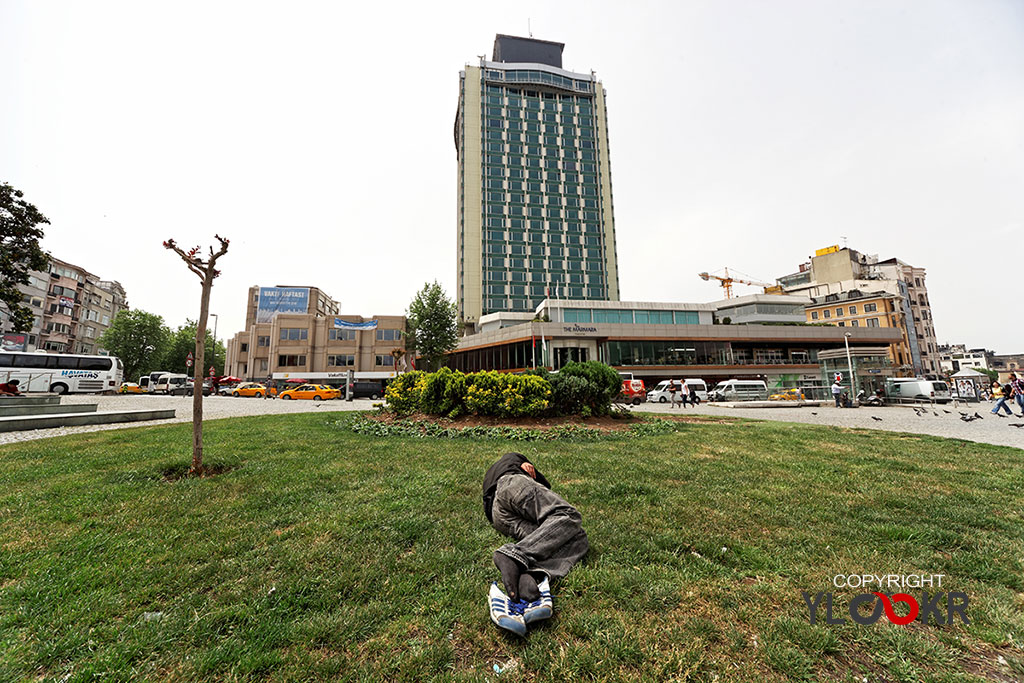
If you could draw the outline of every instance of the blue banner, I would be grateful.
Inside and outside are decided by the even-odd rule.
[[[339,318],[334,318],[334,328],[365,330],[372,330],[376,329],[378,324],[376,320],[361,323],[346,321]]]
[[[261,323],[272,322],[274,316],[280,313],[298,313],[303,314],[308,313],[309,303],[309,288],[289,287],[260,287],[257,309],[256,322]]]

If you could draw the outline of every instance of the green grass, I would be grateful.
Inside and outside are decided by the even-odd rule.
[[[337,426],[338,415],[307,414],[214,421],[206,426],[207,460],[235,468],[208,479],[165,480],[190,458],[189,424],[94,433],[0,447],[0,681],[57,680],[694,680],[707,681],[859,680],[925,681],[1018,680],[1024,675],[1024,474],[1020,450],[933,438],[775,423],[706,422],[675,433],[607,440],[510,443],[492,439],[450,440],[360,435]],[[486,618],[485,591],[496,574],[489,555],[503,541],[482,516],[480,486],[485,467],[510,447],[527,453],[566,498],[580,508],[592,546],[590,554],[556,589],[556,618],[521,642],[497,631]],[[867,573],[946,573],[944,586],[970,594],[970,626],[810,626],[801,591],[828,591],[833,574]]]

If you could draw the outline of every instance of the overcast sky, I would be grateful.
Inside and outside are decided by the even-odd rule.
[[[160,314],[173,326],[198,313],[199,282],[161,242],[210,245],[216,232],[233,240],[211,299],[224,338],[243,326],[246,288],[252,285],[315,285],[329,292],[352,315],[401,314],[417,289],[434,278],[455,295],[456,154],[452,138],[460,68],[491,52],[495,33],[526,35],[565,43],[564,67],[597,74],[608,91],[608,113],[622,299],[699,302],[720,298],[720,289],[696,274],[726,266],[766,281],[795,270],[816,248],[847,241],[851,248],[925,267],[938,340],[1022,354],[1021,276],[1024,217],[1024,3],[1018,0],[812,1],[409,3],[0,1],[0,178],[21,190],[51,221],[43,245],[55,255],[125,285],[131,306]]]

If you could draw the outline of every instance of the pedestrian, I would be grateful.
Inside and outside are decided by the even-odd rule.
[[[831,391],[834,399],[836,408],[841,408],[841,395],[843,391],[843,388],[838,377],[837,377],[831,387]]]
[[[1024,417],[1024,377],[1018,377],[1015,373],[1011,372],[1009,375],[1009,382],[1011,386],[1013,398],[1021,412],[1021,417]]]
[[[1012,392],[1012,385],[1008,383],[1004,386],[1001,386],[998,381],[992,382],[992,394],[996,401],[995,405],[991,412],[993,414],[998,414],[1000,408],[1005,409],[1007,415],[1013,415],[1011,408],[1007,404]]]
[[[670,408],[675,408],[677,399],[677,388],[674,380],[670,380],[669,386],[670,400]]]
[[[486,518],[498,532],[513,538],[516,542],[503,544],[493,555],[493,561],[500,573],[505,592],[494,582],[489,591],[489,611],[492,621],[499,627],[524,636],[529,624],[552,617],[553,611],[550,583],[563,577],[588,552],[589,544],[587,536],[581,525],[580,512],[552,490],[548,481],[522,453],[509,452],[505,454],[487,470],[483,483],[483,502]]]
[[[14,379],[4,383],[0,383],[0,396],[8,395],[9,396],[19,396],[21,393],[18,387],[20,380]]]
[[[692,396],[690,387],[685,380],[681,383],[681,404],[683,408],[686,408],[688,401],[690,401]]]

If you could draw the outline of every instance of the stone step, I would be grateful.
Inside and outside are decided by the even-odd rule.
[[[170,419],[175,417],[175,409],[162,409],[160,410],[136,410],[114,411],[82,412],[50,415],[14,416],[0,417],[0,432],[99,424]]]
[[[60,404],[60,396],[56,395],[36,395],[34,396],[15,396],[17,397],[6,396],[0,397],[0,406],[44,405],[55,405]]]
[[[42,416],[49,415],[75,413],[97,412],[97,404],[42,404],[9,406],[6,401],[0,403],[0,417],[10,416],[37,415]]]

